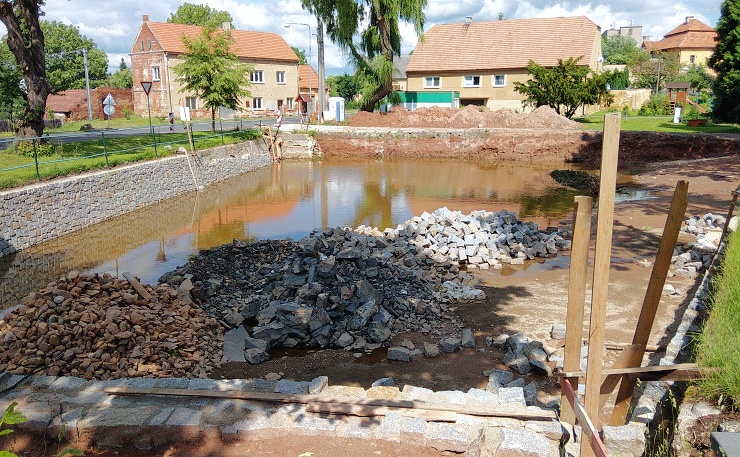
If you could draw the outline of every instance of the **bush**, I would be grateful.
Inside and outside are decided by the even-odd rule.
[[[15,144],[14,149],[15,153],[22,156],[30,157],[34,157],[34,155],[41,156],[51,156],[56,152],[56,148],[53,143],[46,141],[38,141],[35,140],[31,141],[22,141]]]
[[[671,107],[667,96],[660,94],[653,94],[650,98],[639,110],[638,115],[643,116],[670,115],[671,113]]]
[[[700,119],[705,119],[708,117],[703,113],[702,113],[694,106],[686,103],[682,110],[681,116],[681,120],[684,121]]]

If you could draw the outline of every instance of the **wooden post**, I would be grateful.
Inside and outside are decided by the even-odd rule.
[[[612,240],[613,216],[616,182],[621,117],[619,113],[610,113],[605,115],[598,207],[598,216],[591,305],[591,314],[589,330],[589,346],[585,385],[586,389],[584,402],[587,415],[593,420],[597,429],[601,428],[599,405],[603,355],[610,261]],[[581,442],[581,456],[594,455],[591,447]]]
[[[648,285],[632,343],[640,346],[632,355],[633,357],[627,367],[640,367],[654,321],[663,288],[687,205],[688,181],[678,181],[676,187],[656,258]],[[634,380],[624,378],[621,383],[610,422],[613,425],[620,425],[624,424],[631,401],[634,388],[636,384]]]
[[[591,218],[593,199],[587,196],[576,196],[574,203],[572,251],[570,260],[568,294],[568,302],[566,318],[566,333],[564,363],[563,371],[576,371],[580,369],[580,358],[582,343],[585,300],[587,276],[588,253],[590,240]],[[575,426],[575,414],[564,392],[561,398],[561,420]],[[572,389],[577,392],[578,377],[564,379],[564,382],[570,382]]]

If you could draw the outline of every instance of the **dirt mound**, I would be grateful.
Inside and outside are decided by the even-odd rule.
[[[412,111],[401,108],[394,108],[390,113],[375,113],[359,112],[349,117],[349,125],[356,127],[405,127],[412,128],[416,127],[433,128],[527,128],[581,130],[580,125],[576,122],[559,115],[551,108],[546,106],[540,107],[530,113],[517,113],[508,109],[493,111],[472,106],[468,106],[462,109],[434,107],[422,108]]]

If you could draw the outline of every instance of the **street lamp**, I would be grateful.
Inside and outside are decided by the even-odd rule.
[[[92,121],[92,110],[90,94],[89,76],[88,69],[88,64],[87,51],[86,47],[81,49],[68,51],[61,51],[55,54],[62,55],[70,53],[82,52],[83,58],[84,69],[86,90],[87,99],[88,119],[90,121]]]
[[[291,25],[302,25],[308,27],[309,34],[309,38],[308,42],[309,46],[309,54],[308,58],[309,70],[309,102],[311,101],[312,83],[311,55],[311,42],[312,38],[311,27],[308,23],[286,22],[288,23],[283,24],[284,28],[290,28]]]

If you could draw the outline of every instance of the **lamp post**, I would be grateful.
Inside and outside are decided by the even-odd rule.
[[[308,27],[309,35],[309,41],[308,39],[309,49],[308,61],[309,67],[309,102],[311,101],[312,83],[311,59],[311,41],[312,39],[311,26],[306,23],[288,22],[283,25],[286,28],[290,28],[291,25],[302,25]]]
[[[67,51],[61,51],[56,54],[61,56],[70,53],[74,53],[81,52],[83,56],[84,71],[87,101],[88,119],[90,121],[92,121],[92,108],[90,94],[89,76],[88,67],[87,48],[82,48],[82,49]]]

